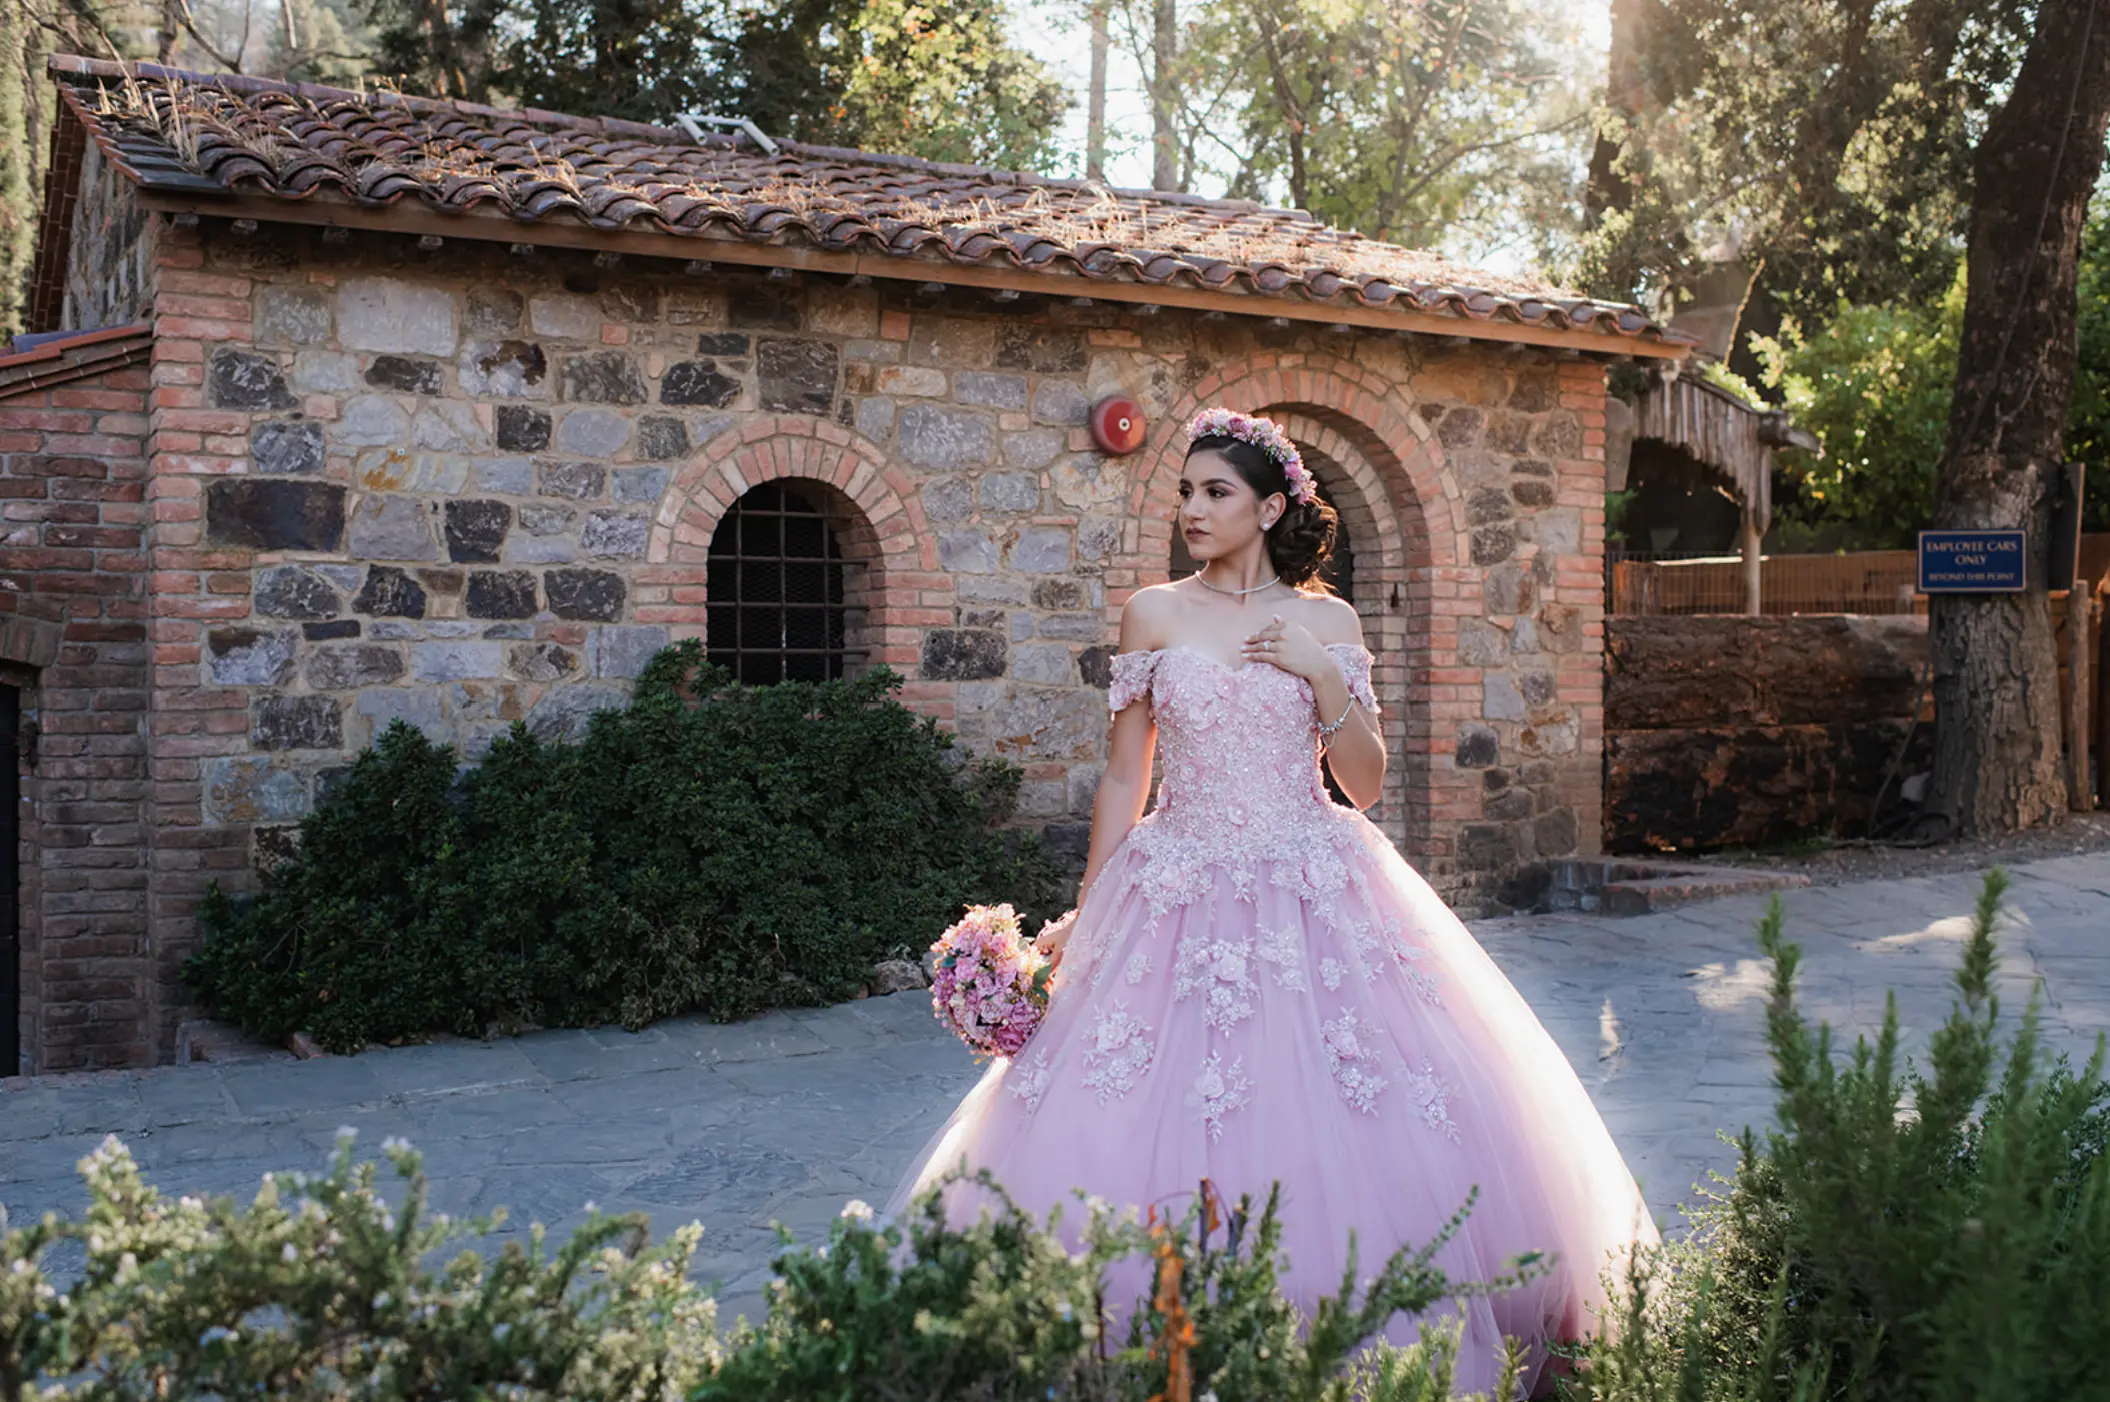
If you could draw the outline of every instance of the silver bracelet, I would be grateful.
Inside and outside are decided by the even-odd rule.
[[[1355,697],[1351,694],[1350,700],[1339,717],[1330,724],[1321,724],[1315,728],[1322,745],[1330,741],[1331,737],[1342,727],[1357,704]]]

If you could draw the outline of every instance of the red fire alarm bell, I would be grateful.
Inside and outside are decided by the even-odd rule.
[[[1089,425],[1094,442],[1106,454],[1120,456],[1134,452],[1142,445],[1145,435],[1145,423],[1139,406],[1130,396],[1114,395],[1101,400],[1091,409]]]

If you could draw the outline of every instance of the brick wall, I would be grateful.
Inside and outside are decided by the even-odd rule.
[[[148,696],[144,533],[148,375],[144,366],[124,364],[96,375],[0,398],[0,666],[24,691],[25,718],[39,734],[22,767],[23,1046],[30,1070],[59,1071],[137,1064],[149,1059],[147,771],[144,723]]]
[[[246,882],[253,858],[385,724],[399,717],[475,755],[516,719],[561,734],[621,697],[653,649],[705,629],[708,548],[727,507],[763,480],[799,477],[835,519],[857,608],[854,646],[906,676],[903,698],[982,750],[1024,766],[1023,817],[1080,858],[1104,750],[1107,659],[1121,603],[1169,570],[1181,423],[1208,402],[1277,413],[1312,450],[1353,539],[1355,599],[1374,651],[1393,766],[1376,819],[1445,895],[1473,909],[1533,900],[1545,859],[1596,849],[1600,806],[1603,365],[1531,349],[1046,299],[568,253],[289,229],[237,233],[211,219],[157,234],[151,401],[151,682],[143,720],[151,779],[152,963],[139,970],[151,1054],[168,1055],[183,1004],[176,978],[207,882]],[[1141,401],[1153,432],[1139,454],[1103,459],[1082,426],[1088,404],[1118,389]]]

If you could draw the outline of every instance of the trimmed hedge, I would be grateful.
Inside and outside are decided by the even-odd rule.
[[[397,721],[300,828],[297,854],[269,873],[253,899],[212,890],[201,912],[207,939],[183,973],[207,1006],[253,1033],[277,1039],[304,1028],[338,1052],[440,1029],[473,1036],[496,1024],[637,1025],[691,1010],[730,1020],[772,1005],[826,1003],[855,995],[879,957],[918,952],[969,903],[1008,901],[1034,920],[1057,914],[1064,882],[1036,835],[1000,827],[1012,813],[1021,771],[1003,761],[966,759],[951,737],[892,698],[902,679],[884,667],[851,681],[739,686],[691,640],[665,650],[646,668],[628,708],[598,713],[579,743],[541,741],[518,723],[475,769],[459,772],[453,752]]]

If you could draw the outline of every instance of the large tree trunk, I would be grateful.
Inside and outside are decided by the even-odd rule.
[[[1110,45],[1107,0],[1094,0],[1090,9],[1090,61],[1088,93],[1086,175],[1089,180],[1103,181],[1106,146],[1105,112],[1108,62]]]
[[[2110,16],[2101,0],[2042,0],[2032,40],[2009,99],[1990,123],[1975,155],[1966,311],[1946,450],[1938,473],[1935,515],[1939,528],[2027,528],[2031,541],[2031,587],[2019,595],[1937,596],[1931,612],[1937,735],[1930,809],[1948,816],[1961,836],[2054,822],[2064,807],[2055,651],[2044,578],[2051,492],[2056,485],[2077,358],[2076,285],[2079,238],[2089,196],[2103,165],[2106,118],[2110,120]]]
[[[1648,22],[1658,7],[1649,0],[1612,0],[1610,11],[1611,31],[1605,103],[1611,117],[1628,122],[1639,117],[1651,103],[1642,75],[1640,59],[1645,45]],[[1632,176],[1615,168],[1629,137],[1606,126],[1599,129],[1595,139],[1584,192],[1584,223],[1593,229],[1609,210],[1624,210],[1632,204],[1634,189]]]
[[[1153,43],[1153,72],[1150,86],[1153,118],[1153,189],[1173,192],[1180,187],[1175,116],[1178,42],[1176,0],[1155,0]]]

